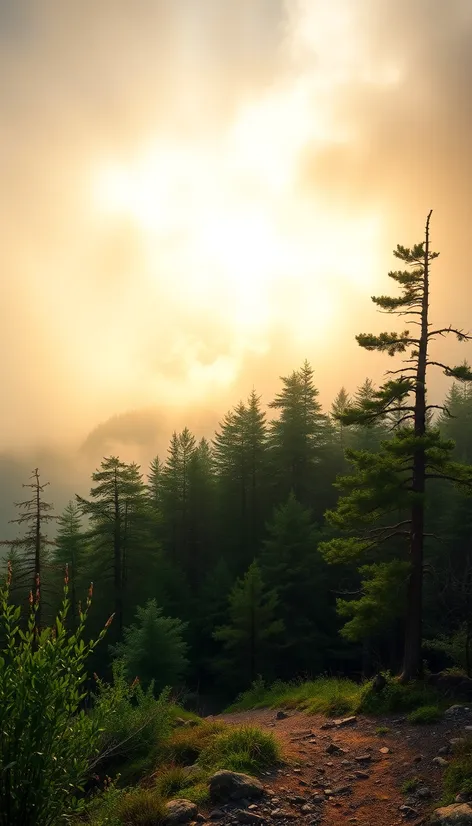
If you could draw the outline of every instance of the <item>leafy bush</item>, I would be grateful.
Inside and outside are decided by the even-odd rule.
[[[84,642],[83,634],[93,592],[90,587],[85,612],[80,611],[77,627],[73,634],[65,629],[69,606],[67,573],[65,578],[63,600],[53,627],[39,631],[36,626],[40,600],[39,578],[35,597],[30,593],[30,611],[25,630],[21,628],[21,610],[9,604],[11,571],[9,567],[6,583],[0,590],[0,636],[4,645],[0,662],[0,825],[5,826],[50,826],[82,806],[78,798],[100,743],[99,727],[95,718],[78,710],[86,693],[83,687],[86,677],[85,660],[105,634],[105,628],[96,641]]]
[[[422,706],[408,714],[407,721],[413,724],[432,724],[438,722],[443,716],[440,708],[436,705],[430,705],[426,706]]]
[[[201,753],[197,763],[202,766],[212,770],[223,769],[258,774],[279,762],[281,755],[279,743],[273,735],[264,732],[259,728],[251,726],[243,726],[239,727],[231,727],[217,735]]]
[[[113,665],[113,682],[108,684],[97,678],[97,690],[93,710],[93,717],[97,722],[101,730],[100,749],[102,756],[101,762],[106,765],[108,772],[111,766],[119,766],[125,757],[128,762],[131,755],[144,774],[148,763],[151,764],[158,749],[171,730],[171,713],[167,691],[162,692],[159,698],[155,699],[152,683],[145,692],[137,680],[130,684],[126,677],[124,663],[120,660],[116,660]],[[136,778],[128,772],[128,776],[121,781],[130,782]]]
[[[387,677],[387,684],[381,692],[377,693],[373,688],[372,683],[366,684],[362,690],[358,710],[370,714],[405,712],[414,710],[424,706],[432,706],[438,703],[438,694],[433,688],[420,682],[411,682],[403,685],[397,680]]]
[[[115,656],[122,660],[128,677],[132,680],[137,676],[145,688],[153,684],[157,694],[168,686],[175,687],[188,667],[187,646],[182,637],[187,625],[178,619],[163,616],[162,609],[157,606],[156,600],[151,600],[143,607],[138,607],[136,614],[137,623],[124,630],[124,641],[111,648]]]

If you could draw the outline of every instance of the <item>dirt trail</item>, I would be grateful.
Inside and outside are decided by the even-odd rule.
[[[429,726],[412,726],[402,717],[369,718],[357,716],[356,721],[341,727],[324,728],[331,722],[322,716],[290,711],[285,719],[278,720],[275,710],[257,710],[214,717],[229,724],[254,724],[273,732],[281,742],[288,763],[263,778],[268,791],[265,801],[252,808],[252,812],[264,818],[265,823],[299,823],[308,826],[339,826],[349,824],[360,826],[393,826],[407,822],[415,826],[426,821],[431,810],[441,795],[441,781],[445,766],[433,762],[440,750],[448,747],[450,739],[464,735],[464,721],[448,720]],[[413,778],[419,778],[418,791],[408,794],[402,793],[402,783]],[[388,727],[388,734],[376,734],[378,727]],[[234,823],[230,812],[220,823]],[[448,760],[448,754],[438,760]]]

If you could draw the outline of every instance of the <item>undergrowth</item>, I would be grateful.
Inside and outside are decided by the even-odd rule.
[[[459,745],[455,751],[455,757],[446,769],[443,777],[444,803],[447,804],[452,803],[458,794],[472,797],[472,738],[467,738],[463,744]]]

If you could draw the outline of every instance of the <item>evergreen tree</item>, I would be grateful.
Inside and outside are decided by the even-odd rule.
[[[346,424],[367,425],[380,421],[400,407],[403,415],[398,418],[395,438],[383,444],[379,454],[350,451],[354,474],[339,481],[347,492],[328,518],[334,526],[352,531],[351,537],[334,539],[325,545],[325,554],[332,561],[343,561],[364,558],[382,543],[393,543],[400,554],[403,546],[409,565],[406,606],[404,655],[402,680],[418,677],[422,668],[422,610],[425,533],[425,489],[430,480],[445,479],[467,486],[472,480],[471,471],[451,459],[452,443],[443,441],[438,431],[428,421],[428,412],[439,406],[427,403],[426,389],[427,368],[438,365],[449,376],[461,381],[471,381],[472,374],[466,365],[451,367],[431,359],[428,352],[429,344],[438,337],[453,333],[461,342],[470,338],[461,331],[452,327],[432,329],[429,321],[430,271],[431,264],[438,254],[430,250],[429,228],[431,212],[426,221],[425,241],[410,249],[399,245],[393,254],[410,269],[388,273],[399,286],[402,293],[398,297],[374,296],[373,301],[381,310],[401,316],[408,316],[419,329],[416,335],[408,331],[357,335],[357,342],[366,349],[386,352],[391,356],[400,353],[409,353],[401,369],[389,372],[390,376],[374,395],[347,410],[343,418]],[[392,524],[386,524],[386,516],[407,510],[407,517]]]
[[[187,648],[183,635],[187,626],[178,619],[163,616],[163,610],[157,605],[156,600],[151,600],[143,607],[138,607],[136,614],[136,623],[124,629],[124,641],[112,647],[113,655],[122,660],[129,679],[138,678],[145,689],[153,682],[155,691],[158,695],[167,686],[174,688],[179,684],[188,667]]]
[[[345,388],[342,386],[332,403],[330,414],[334,429],[342,449],[344,450],[347,445],[345,444],[346,430],[342,417],[349,406],[350,402],[350,397]]]
[[[306,507],[312,506],[316,499],[316,492],[320,490],[322,473],[320,463],[325,456],[324,450],[334,435],[329,419],[322,411],[318,398],[319,392],[313,382],[313,370],[306,360],[301,369],[282,379],[283,389],[270,404],[271,408],[279,411],[279,417],[271,423],[271,455],[278,500],[283,502],[292,490],[298,501]]]
[[[276,509],[272,521],[268,526],[268,534],[260,560],[262,575],[267,586],[278,595],[278,615],[285,625],[283,672],[279,675],[290,679],[297,671],[312,674],[321,671],[326,664],[326,650],[333,638],[332,629],[335,625],[334,600],[330,597],[326,563],[318,551],[320,532],[313,524],[310,511],[302,506],[292,493],[285,504]]]
[[[162,490],[162,483],[164,466],[157,455],[151,462],[148,475],[148,480],[147,484],[148,496],[151,505],[157,512],[159,509],[161,504]]]
[[[89,500],[77,495],[76,500],[82,515],[89,517],[91,528],[89,535],[91,546],[89,565],[96,575],[96,580],[105,583],[111,575],[113,582],[113,600],[115,615],[115,635],[120,638],[123,630],[125,609],[127,609],[127,596],[130,567],[135,565],[136,561],[133,551],[140,550],[140,528],[143,523],[146,490],[138,466],[134,463],[129,465],[120,461],[118,457],[111,456],[103,460],[99,469],[92,474],[92,479],[95,484],[91,489]]]
[[[245,569],[258,550],[260,545],[268,503],[268,449],[266,417],[261,409],[260,398],[253,390],[246,405],[241,402],[225,416],[214,439],[213,447],[215,466],[218,482],[223,541],[229,551],[228,555],[236,561],[236,568],[238,572]]]
[[[32,493],[31,498],[15,504],[21,515],[11,523],[26,527],[24,535],[16,539],[0,541],[0,545],[7,546],[11,549],[9,558],[15,578],[15,584],[23,593],[29,582],[30,594],[30,602],[34,602],[36,607],[34,614],[36,629],[41,628],[42,607],[40,603],[40,591],[44,597],[44,575],[49,563],[49,546],[54,544],[45,533],[45,526],[57,517],[52,513],[53,505],[42,498],[43,493],[49,482],[41,483],[38,467],[32,473],[31,482],[23,484],[23,488],[31,489]]]
[[[75,502],[70,501],[58,519],[58,528],[55,541],[55,547],[53,556],[54,562],[61,570],[63,580],[63,573],[67,565],[69,580],[69,586],[72,627],[76,627],[78,619],[78,604],[77,591],[79,582],[82,578],[85,549],[85,536],[82,529],[80,509]]]
[[[174,565],[181,567],[184,571],[188,570],[191,544],[190,537],[189,503],[190,483],[190,470],[196,447],[195,438],[186,427],[179,435],[175,431],[172,436],[167,459],[162,473],[161,492],[161,501],[164,535],[164,547]]]
[[[229,597],[229,615],[227,624],[217,629],[214,634],[215,639],[223,643],[225,658],[220,661],[220,665],[226,677],[243,687],[253,682],[258,675],[267,676],[270,672],[275,652],[283,632],[283,622],[277,618],[277,597],[274,591],[266,591],[258,564],[254,560],[243,578],[237,581]]]

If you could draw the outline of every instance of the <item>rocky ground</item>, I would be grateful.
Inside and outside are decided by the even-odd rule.
[[[224,824],[304,824],[308,826],[395,826],[406,822],[414,826],[430,822],[431,813],[438,805],[442,792],[442,776],[450,758],[452,740],[466,736],[466,726],[472,725],[472,712],[460,708],[447,714],[442,722],[426,726],[412,726],[401,715],[374,719],[360,716],[335,723],[320,716],[311,716],[298,712],[276,712],[272,710],[259,710],[215,717],[229,724],[253,724],[274,732],[281,742],[287,762],[276,770],[269,772],[262,779],[265,789],[262,797],[257,792],[232,802],[222,802],[199,814],[195,819],[220,826]],[[402,788],[405,781],[417,779],[416,790],[407,794]],[[462,823],[467,821],[446,819],[443,823]],[[469,820],[472,825],[472,807]]]

